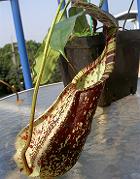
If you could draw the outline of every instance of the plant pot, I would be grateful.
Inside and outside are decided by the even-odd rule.
[[[102,33],[98,33],[100,34],[95,36],[82,37],[76,38],[69,43],[67,45],[65,49],[66,55],[71,63],[75,69],[75,72],[63,57],[61,57],[59,62],[60,64],[60,69],[64,86],[71,82],[76,73],[77,73],[83,68],[97,58],[102,52],[104,48],[105,44],[105,39]]]
[[[108,105],[112,102],[127,96],[131,94],[135,94],[137,89],[138,74],[139,68],[139,61],[140,41],[140,30],[131,30],[129,31],[121,31],[118,33],[117,42],[116,54],[115,67],[113,72],[110,77],[107,81],[103,92],[100,99],[100,105],[102,106],[106,106]]]
[[[110,104],[112,102],[127,96],[131,94],[135,94],[137,89],[138,74],[139,66],[139,61],[140,39],[140,30],[132,30],[128,31],[121,31],[118,33],[117,40],[116,57],[114,70],[110,77],[106,82],[106,84],[103,92],[100,99],[99,106],[106,106]],[[71,63],[76,67],[77,73],[82,68],[93,61],[94,60],[100,55],[103,49],[105,44],[105,40],[103,34],[99,34],[99,35],[91,37],[87,37],[79,38],[74,40],[69,44],[67,45],[66,50],[66,54]],[[60,63],[62,75],[62,80],[63,78],[64,85],[66,85],[73,79],[74,75],[74,74],[71,68],[66,61],[62,58],[61,57]]]

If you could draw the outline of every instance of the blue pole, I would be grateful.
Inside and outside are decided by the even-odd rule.
[[[102,10],[107,11],[105,12],[109,12],[108,1],[109,0],[104,0],[103,7],[102,5]]]
[[[32,88],[32,82],[30,70],[28,58],[26,49],[24,35],[22,25],[19,6],[18,0],[10,0],[11,4],[11,5],[13,16],[15,27],[17,39],[18,45],[18,47],[20,58],[21,63],[22,67],[23,74],[25,86],[26,89],[28,89]]]
[[[140,0],[137,0],[137,5],[138,13],[138,17],[139,27],[140,29]]]
[[[65,6],[65,2],[64,0],[62,7],[62,10]],[[57,0],[59,5],[60,1],[60,0]]]

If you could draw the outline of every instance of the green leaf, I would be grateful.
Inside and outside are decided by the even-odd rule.
[[[47,83],[49,80],[52,74],[52,73],[56,66],[56,62],[58,59],[60,54],[61,53],[53,49],[49,46],[49,52],[47,57],[46,58],[45,68],[43,73],[42,78],[40,83],[41,85]],[[41,46],[37,52],[33,66],[32,71],[33,79],[33,83],[35,83],[39,74],[43,58],[43,54],[45,46],[47,39],[47,34],[46,37],[45,37]],[[57,18],[57,22],[59,22],[61,19],[62,12],[61,11]],[[63,18],[64,20],[64,17]]]
[[[48,57],[46,58],[46,62],[44,70],[40,84],[42,85],[43,84],[47,83],[49,80],[56,66],[56,61],[58,60],[60,53],[54,50],[50,47],[49,50]],[[33,69],[34,73],[34,77],[33,82],[36,82],[38,73],[39,73],[41,67],[43,56],[43,51],[41,54],[41,50],[40,52],[39,50],[40,54],[36,59],[36,66],[35,64]],[[42,48],[43,50],[43,47]]]
[[[67,41],[68,43],[69,38],[72,33],[74,29],[77,18],[84,14],[84,12],[80,12],[80,13],[76,15],[62,21],[57,24],[56,24],[54,32],[52,36],[51,42],[50,43],[51,47],[57,51],[58,51],[65,57],[64,49],[66,45]]]
[[[84,36],[82,35],[88,32],[90,32],[90,28],[85,14],[83,14],[76,19],[76,23],[74,29],[73,34],[79,34],[79,37],[81,33],[81,36]],[[82,8],[72,7],[69,9],[69,16],[71,17],[75,15],[81,13],[79,12],[84,12],[84,10]]]

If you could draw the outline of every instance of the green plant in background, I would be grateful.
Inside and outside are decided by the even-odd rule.
[[[23,90],[24,88],[23,77],[22,73],[22,69],[20,63],[18,52],[17,45],[16,43],[10,43],[12,44],[8,44],[1,48],[0,49],[0,80],[2,80],[15,87],[17,91]],[[41,44],[31,40],[26,42],[26,47],[27,49],[30,66],[32,66],[32,64],[34,61],[34,57]],[[11,91],[10,89],[3,85],[0,85],[0,97],[4,96],[12,92]],[[52,78],[54,76],[53,74]],[[51,79],[50,79],[51,81],[53,80]]]

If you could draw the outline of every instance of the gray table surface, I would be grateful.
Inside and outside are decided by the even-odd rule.
[[[111,104],[111,106],[104,108],[98,108],[92,124],[92,130],[88,138],[83,151],[80,158],[74,167],[62,177],[56,177],[59,179],[140,179],[140,81],[139,79],[137,94],[128,96]],[[20,98],[24,100],[20,106],[15,103],[15,95],[0,100],[0,179],[28,179],[19,172],[12,158],[15,151],[14,144],[16,136],[20,129],[25,126],[28,122],[30,112],[30,108],[33,90],[25,91],[20,94]],[[63,88],[62,82],[58,84],[50,85],[46,87],[40,87],[36,114],[39,115],[46,108],[50,105],[57,96]]]

